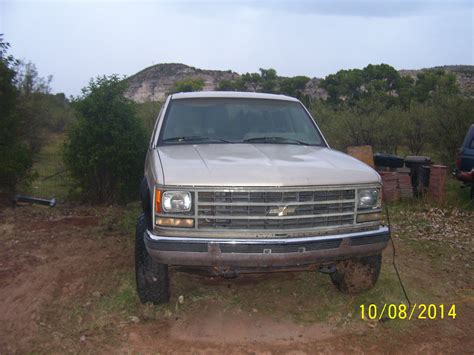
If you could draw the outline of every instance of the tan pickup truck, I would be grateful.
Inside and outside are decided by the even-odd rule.
[[[377,281],[381,265],[381,252],[388,245],[389,229],[381,224],[381,177],[367,165],[347,155],[331,149],[307,109],[297,99],[280,95],[232,92],[175,93],[168,97],[157,119],[146,157],[145,171],[140,193],[143,211],[138,220],[136,238],[136,277],[138,294],[142,302],[164,303],[169,300],[169,266],[183,266],[208,270],[214,274],[233,277],[241,273],[296,270],[319,270],[330,274],[331,281],[343,292],[357,292],[372,287]]]

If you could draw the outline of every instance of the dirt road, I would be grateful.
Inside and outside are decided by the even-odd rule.
[[[471,213],[451,213],[441,218],[437,211],[420,211],[411,224],[409,216],[400,215],[393,217],[397,228],[398,263],[413,302],[457,304],[457,319],[376,322],[360,320],[360,304],[393,302],[398,304],[404,300],[391,265],[391,250],[386,251],[381,279],[374,290],[356,297],[345,296],[336,291],[325,275],[314,273],[287,273],[244,276],[231,280],[173,271],[171,303],[165,306],[140,305],[134,291],[133,264],[132,217],[126,211],[113,208],[60,207],[55,209],[28,206],[15,209],[5,208],[0,213],[0,353],[32,352],[157,353],[287,353],[291,354],[349,352],[443,352],[453,353],[468,352],[473,349],[472,324],[474,317],[472,258],[473,252]]]

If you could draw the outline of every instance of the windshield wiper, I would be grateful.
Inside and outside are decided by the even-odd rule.
[[[226,140],[215,138],[205,137],[207,136],[192,135],[194,136],[184,136],[174,137],[163,139],[163,142],[189,142],[196,141],[194,142],[201,141],[218,142],[229,143],[233,143],[231,142]]]
[[[242,141],[248,143],[254,142],[271,143],[275,143],[277,142],[294,144],[305,145],[313,145],[296,139],[287,138],[276,136],[263,136],[261,137],[257,137],[245,139]]]

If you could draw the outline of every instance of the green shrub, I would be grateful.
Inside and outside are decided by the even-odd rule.
[[[435,100],[434,109],[435,113],[431,122],[432,129],[429,132],[431,141],[439,160],[448,167],[453,168],[458,150],[462,145],[463,141],[469,127],[474,121],[473,112],[474,114],[474,99],[465,97],[455,96],[438,95]]]
[[[135,103],[136,110],[137,116],[144,126],[146,130],[147,137],[150,137],[154,128],[158,115],[162,107],[163,102],[155,101],[147,101],[142,103]]]
[[[91,81],[87,87],[83,89],[83,94],[72,103],[80,116],[78,120],[70,129],[64,149],[64,157],[65,163],[73,178],[77,180],[82,196],[92,202],[115,202],[128,200],[137,196],[139,183],[143,175],[143,165],[147,144],[145,131],[142,122],[137,118],[134,104],[123,96],[127,84],[120,80],[116,74],[108,77],[104,76]]]
[[[14,192],[18,183],[31,177],[30,170],[32,163],[31,154],[26,145],[22,140],[19,133],[20,127],[16,109],[18,97],[18,91],[15,86],[15,77],[16,73],[14,69],[17,62],[12,56],[6,53],[9,47],[9,43],[3,42],[2,36],[0,36],[0,191],[10,193]]]
[[[189,78],[179,81],[177,81],[174,85],[173,90],[169,93],[188,92],[202,91],[202,90],[204,86],[204,80],[203,80],[199,78]]]

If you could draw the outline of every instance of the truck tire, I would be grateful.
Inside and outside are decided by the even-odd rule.
[[[151,258],[146,249],[144,238],[147,226],[146,218],[144,213],[142,213],[137,220],[136,230],[135,253],[135,267],[137,292],[141,303],[145,303],[150,302],[154,304],[160,304],[169,302],[170,293],[168,267],[168,265],[158,263]]]
[[[372,256],[355,258],[341,261],[337,264],[335,272],[330,274],[330,277],[333,283],[341,292],[351,294],[356,294],[370,289],[374,286],[378,279],[380,271],[382,258],[381,254]]]

